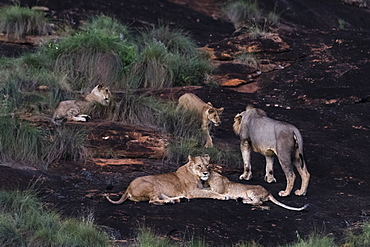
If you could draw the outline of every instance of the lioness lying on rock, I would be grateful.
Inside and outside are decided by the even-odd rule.
[[[261,207],[263,209],[269,209],[269,207],[261,206],[263,202],[270,201],[277,205],[289,210],[300,211],[305,209],[309,205],[307,204],[302,207],[298,208],[289,206],[282,203],[277,200],[263,187],[259,185],[250,185],[232,182],[229,179],[215,171],[213,171],[206,183],[208,188],[205,188],[224,195],[228,198],[237,200],[241,199],[243,203]]]
[[[252,106],[247,106],[245,111],[236,115],[234,119],[234,123],[233,127],[236,134],[240,135],[240,147],[244,164],[244,172],[240,177],[240,179],[250,180],[252,176],[251,165],[251,149],[264,155],[266,160],[266,170],[265,181],[269,183],[276,182],[273,173],[274,156],[276,155],[286,176],[287,184],[285,191],[280,191],[278,196],[287,196],[291,194],[296,176],[293,169],[293,162],[302,179],[301,189],[295,191],[295,195],[305,195],[309,183],[310,175],[307,169],[303,153],[303,142],[302,137],[298,129],[294,126],[290,124],[269,118],[265,112]]]
[[[85,122],[92,118],[84,113],[88,112],[91,107],[96,103],[100,104],[104,106],[108,106],[111,98],[111,93],[108,87],[102,85],[98,85],[82,100],[71,100],[61,101],[58,105],[54,111],[52,119],[53,123],[58,125],[66,119],[68,120]]]
[[[186,93],[179,98],[178,102],[178,106],[190,111],[193,111],[197,113],[201,119],[202,123],[201,128],[206,134],[206,141],[205,148],[213,147],[213,143],[210,134],[210,125],[211,121],[217,127],[221,122],[220,117],[222,114],[224,109],[223,107],[219,108],[214,108],[210,102],[206,103],[202,101],[199,97],[191,93]]]
[[[168,203],[180,202],[181,197],[189,199],[196,198],[210,198],[222,200],[229,199],[224,196],[214,191],[201,189],[199,184],[204,180],[207,180],[212,172],[209,166],[210,157],[207,155],[202,156],[195,156],[197,157],[188,156],[189,162],[179,168],[175,172],[157,175],[150,175],[136,178],[131,182],[126,190],[118,201],[114,201],[110,199],[108,194],[105,195],[108,201],[114,204],[120,204],[128,199],[135,202],[148,201],[152,204],[161,205]]]

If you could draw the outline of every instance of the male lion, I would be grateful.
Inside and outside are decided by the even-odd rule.
[[[214,108],[210,102],[206,103],[202,101],[199,97],[191,93],[186,93],[180,97],[178,101],[178,106],[183,107],[185,110],[197,112],[200,118],[201,116],[202,123],[201,127],[204,132],[205,130],[206,136],[206,141],[205,148],[213,147],[213,143],[210,134],[210,128],[209,124],[212,122],[216,127],[221,123],[220,116],[222,115],[224,108]]]
[[[108,201],[114,204],[120,204],[128,199],[136,202],[145,201],[149,201],[150,204],[162,205],[166,203],[171,203],[180,202],[181,197],[189,199],[196,198],[210,198],[222,200],[227,200],[225,196],[210,190],[205,190],[201,189],[199,184],[203,181],[209,178],[211,170],[209,164],[210,157],[208,155],[192,157],[189,154],[188,159],[189,159],[188,163],[178,168],[176,172],[157,175],[151,175],[137,178],[132,181],[122,196],[118,201],[114,201],[109,198],[109,195],[105,195]]]
[[[206,182],[211,190],[224,195],[228,198],[236,200],[241,199],[244,204],[250,204],[255,206],[259,206],[264,209],[269,209],[269,207],[261,206],[263,202],[270,201],[277,205],[289,210],[300,211],[305,209],[309,205],[307,204],[302,207],[298,208],[289,206],[282,203],[277,200],[263,187],[259,185],[250,185],[238,183],[231,182],[229,179],[215,171],[214,171]]]
[[[247,106],[245,111],[235,116],[233,127],[236,134],[240,136],[240,146],[244,164],[244,172],[240,177],[240,179],[250,180],[252,176],[251,165],[250,161],[251,157],[251,149],[264,155],[266,159],[266,170],[265,181],[269,183],[277,181],[273,175],[273,170],[274,156],[276,155],[286,176],[287,184],[285,191],[280,191],[278,196],[286,196],[290,195],[296,176],[293,170],[292,161],[301,176],[302,181],[301,188],[295,191],[295,195],[305,195],[309,183],[310,175],[307,169],[303,154],[303,141],[300,133],[297,128],[290,124],[268,118],[266,113],[263,110]]]
[[[52,123],[59,125],[62,121],[66,119],[68,120],[85,122],[89,120],[91,117],[85,114],[80,114],[88,112],[95,103],[98,103],[104,106],[108,106],[111,98],[111,93],[108,87],[101,85],[97,85],[84,99],[80,100],[71,100],[61,101],[58,105],[54,111],[52,119]]]

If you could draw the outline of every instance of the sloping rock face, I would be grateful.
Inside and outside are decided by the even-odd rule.
[[[184,92],[193,92],[205,101],[225,108],[222,124],[213,130],[215,145],[227,145],[238,150],[239,142],[232,129],[233,117],[251,103],[265,110],[270,117],[291,123],[299,128],[305,141],[304,145],[308,168],[312,176],[307,196],[282,198],[282,202],[295,206],[311,203],[309,208],[302,212],[292,212],[271,205],[271,212],[253,210],[239,202],[207,200],[192,200],[173,205],[158,207],[144,203],[126,202],[122,205],[110,205],[102,196],[108,188],[115,193],[124,190],[133,179],[139,176],[171,172],[181,165],[162,162],[163,150],[169,137],[149,129],[104,122],[96,119],[86,125],[91,131],[90,142],[96,156],[94,160],[85,164],[63,163],[55,164],[46,172],[16,170],[0,165],[0,188],[26,188],[31,181],[38,179],[43,200],[51,207],[57,207],[67,215],[78,215],[92,209],[97,223],[117,230],[126,242],[133,241],[135,237],[133,230],[139,225],[149,226],[170,239],[199,238],[214,246],[230,246],[242,241],[255,241],[266,246],[275,246],[297,241],[297,232],[302,238],[308,235],[315,229],[324,229],[326,234],[340,238],[349,227],[355,227],[369,218],[370,171],[368,149],[370,142],[370,86],[368,76],[370,69],[370,54],[369,9],[344,4],[337,0],[260,0],[261,7],[272,11],[276,5],[282,14],[278,33],[268,38],[253,39],[243,33],[234,33],[233,25],[223,20],[216,10],[222,8],[222,0],[197,1],[193,0],[152,0],[150,5],[144,0],[70,1],[21,1],[30,5],[47,5],[57,19],[67,15],[70,21],[77,22],[87,15],[100,12],[113,15],[134,27],[156,24],[158,19],[167,20],[173,26],[181,24],[199,44],[212,54],[216,66],[215,81],[228,86],[212,87],[188,87],[151,92],[163,98],[174,100]],[[254,179],[244,183],[261,184],[275,195],[285,186],[285,177],[278,163],[274,163],[277,183],[267,185],[264,181],[264,158],[256,153],[252,155]],[[257,67],[241,63],[236,59],[243,51],[256,54],[260,62]],[[223,167],[224,175],[236,182],[243,169],[239,163],[233,167]],[[269,67],[274,64],[282,66],[277,69]]]
[[[103,122],[99,122],[89,123],[85,126],[90,129],[91,133],[89,138],[91,147],[93,151],[93,155],[96,157],[109,158],[140,158],[163,159],[165,156],[166,152],[165,152],[169,137],[156,131],[138,126],[127,125],[108,122]]]

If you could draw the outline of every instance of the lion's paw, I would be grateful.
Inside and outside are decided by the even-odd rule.
[[[251,173],[247,174],[242,173],[244,174],[240,175],[239,179],[241,180],[245,179],[243,180],[251,180],[252,176],[252,174]]]
[[[281,191],[277,194],[281,197],[284,197],[289,196],[290,193],[286,191]]]
[[[300,190],[296,190],[295,193],[295,195],[300,196],[305,196],[306,195],[306,191]]]
[[[266,174],[265,178],[265,182],[270,183],[275,183],[278,181],[272,176],[267,176]]]

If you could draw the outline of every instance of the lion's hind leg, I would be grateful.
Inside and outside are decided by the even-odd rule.
[[[261,210],[270,210],[270,207],[268,206],[262,206],[263,202],[259,196],[256,196],[254,192],[251,192],[247,197],[243,197],[242,200],[243,203],[245,204],[249,204],[253,206],[253,208],[252,210],[258,209]]]
[[[163,194],[159,195],[161,196],[155,196],[151,197],[149,203],[151,204],[158,205],[162,205],[170,203],[172,204],[177,203],[179,203],[183,197],[184,198],[186,197],[184,196],[170,197]]]

